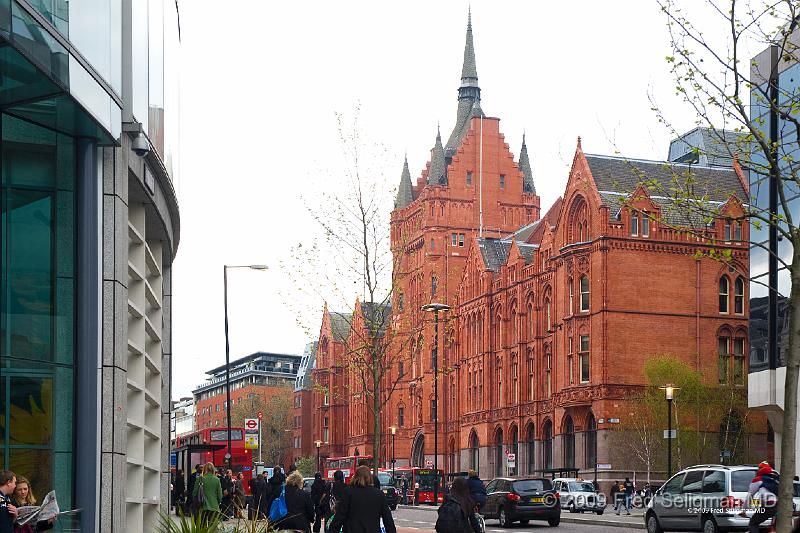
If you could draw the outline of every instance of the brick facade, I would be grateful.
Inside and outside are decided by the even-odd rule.
[[[564,193],[540,219],[540,200],[526,180],[530,175],[525,144],[518,163],[503,138],[499,119],[484,116],[477,97],[456,149],[446,152],[444,175],[430,176],[441,154],[439,138],[426,167],[412,186],[404,168],[397,207],[391,214],[391,245],[397,267],[391,322],[395,336],[418,335],[389,379],[398,384],[384,413],[379,464],[391,466],[391,426],[397,426],[395,457],[399,467],[433,460],[434,377],[432,367],[433,320],[419,308],[430,302],[448,303],[454,309],[440,316],[440,347],[438,464],[449,472],[476,468],[484,479],[503,473],[505,453],[517,453],[516,474],[569,465],[587,472],[597,463],[611,463],[609,419],[624,419],[627,395],[644,385],[643,364],[647,356],[668,353],[682,360],[711,380],[743,381],[747,371],[747,283],[749,259],[746,243],[748,228],[726,225],[725,219],[743,214],[740,201],[747,198],[747,183],[739,167],[700,169],[698,177],[716,185],[714,203],[721,206],[719,218],[696,229],[704,238],[658,225],[656,220],[679,217],[642,183],[667,178],[664,163],[583,154],[579,138]],[[312,442],[323,435],[322,421],[326,418],[329,432],[321,456],[372,454],[371,419],[343,360],[346,339],[333,340],[328,309],[324,312],[314,378],[321,387],[312,391]],[[728,264],[707,257],[709,250],[731,252]],[[726,345],[725,376],[721,376],[721,341]],[[332,392],[327,406],[322,400],[326,383]],[[615,474],[627,469],[613,464]],[[690,167],[669,167],[682,173]],[[685,225],[698,227],[690,218]]]

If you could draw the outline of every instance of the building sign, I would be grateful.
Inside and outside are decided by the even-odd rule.
[[[507,462],[507,467],[510,468],[515,468],[515,454],[511,453],[506,454]]]
[[[245,431],[245,449],[258,449],[259,445],[259,419],[245,419],[244,423]]]

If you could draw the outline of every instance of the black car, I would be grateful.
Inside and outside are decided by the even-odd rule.
[[[378,472],[378,479],[381,485],[381,489],[384,493],[388,504],[391,510],[396,510],[398,503],[398,493],[395,487],[393,478],[391,474],[387,472]]]
[[[487,486],[487,501],[480,513],[485,517],[498,519],[501,526],[506,527],[517,521],[526,524],[532,519],[537,520],[546,520],[550,526],[559,526],[561,510],[558,494],[554,491],[550,480],[545,478],[527,478],[523,479],[503,478],[494,478]]]

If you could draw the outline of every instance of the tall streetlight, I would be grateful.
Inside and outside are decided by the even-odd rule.
[[[438,505],[438,492],[440,481],[438,473],[438,413],[439,409],[438,394],[438,334],[439,312],[444,312],[451,309],[450,305],[438,303],[431,303],[422,307],[423,311],[434,312],[434,344],[432,349],[432,353],[434,377],[434,397],[435,409],[433,414],[434,422],[434,474],[435,478],[433,499],[434,505]]]
[[[322,444],[322,441],[318,440],[316,442],[315,440],[316,452],[317,455],[316,460],[316,471],[320,473],[320,448]]]
[[[232,457],[231,452],[232,448],[231,441],[231,408],[230,385],[230,361],[229,338],[229,329],[227,295],[227,273],[228,269],[248,268],[249,269],[263,271],[269,268],[265,265],[224,265],[224,310],[225,332],[226,372],[225,370],[226,379],[226,401],[227,435],[227,451],[225,458],[228,468],[232,468]]]
[[[680,389],[671,384],[666,385],[659,388],[664,390],[667,402],[668,425],[667,434],[668,445],[667,460],[667,479],[671,477],[672,471],[672,458],[671,454],[672,448],[672,403],[675,391]]]
[[[395,437],[397,428],[394,426],[390,427],[392,438],[392,457],[391,461],[392,467],[392,483],[394,484],[396,483],[395,478],[395,461],[396,463],[395,454]]]

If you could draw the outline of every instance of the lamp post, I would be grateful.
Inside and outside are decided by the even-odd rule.
[[[230,361],[229,334],[227,276],[228,269],[241,268],[263,271],[269,268],[265,265],[224,265],[224,315],[226,368],[225,371],[226,395],[226,409],[227,431],[227,451],[225,458],[228,468],[232,468],[231,441],[231,408],[230,385]]]
[[[667,402],[668,426],[667,433],[668,446],[667,457],[667,479],[671,477],[672,471],[672,459],[671,455],[672,447],[672,403],[675,391],[680,389],[671,384],[668,384],[660,388],[665,391],[665,394]]]
[[[320,473],[320,448],[322,444],[322,441],[318,440],[316,441],[315,441],[317,457],[316,458],[316,471]]]
[[[392,438],[392,457],[391,461],[392,467],[392,479],[393,477],[392,483],[394,484],[396,483],[395,478],[395,437],[397,428],[394,426],[390,427]]]
[[[438,334],[439,312],[444,312],[451,309],[450,305],[438,303],[431,303],[422,307],[422,311],[434,312],[434,342],[432,351],[434,378],[434,397],[435,409],[433,414],[434,422],[434,474],[435,478],[433,499],[434,505],[438,505],[438,496],[440,481],[438,473],[438,413],[439,409],[438,396]]]

